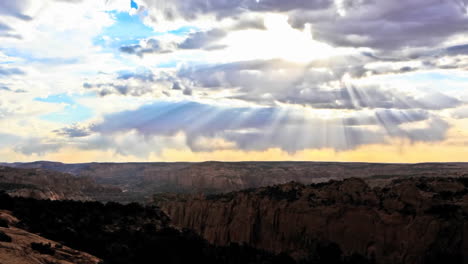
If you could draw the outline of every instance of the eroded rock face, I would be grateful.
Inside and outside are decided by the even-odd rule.
[[[219,195],[203,196],[157,196],[155,200],[168,214],[176,225],[195,230],[209,241],[219,245],[225,245],[231,242],[246,243],[255,247],[277,253],[285,252],[298,259],[312,259],[322,245],[337,244],[345,256],[357,254],[377,263],[468,263],[468,181],[463,179],[417,178],[395,181],[383,188],[370,188],[363,180],[351,178],[346,180],[308,186],[296,183],[292,183]]]

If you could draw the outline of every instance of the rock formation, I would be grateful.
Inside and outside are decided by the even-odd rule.
[[[468,263],[468,179],[416,178],[395,180],[388,186],[371,188],[365,181],[355,178],[312,185],[293,183],[217,195],[157,195],[154,200],[171,218],[176,225],[192,229],[214,244],[225,245],[232,242],[245,243],[253,247],[277,253],[285,252],[297,259],[313,260],[323,249],[334,245],[345,256],[361,256],[371,263]]]

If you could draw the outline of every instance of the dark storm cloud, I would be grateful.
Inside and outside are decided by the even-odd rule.
[[[92,131],[105,135],[110,135],[123,132],[136,131],[143,136],[171,136],[183,131],[187,137],[187,143],[195,152],[199,147],[198,141],[202,138],[221,138],[229,142],[235,143],[236,147],[245,150],[262,150],[276,147],[292,152],[310,148],[333,148],[339,150],[352,149],[363,144],[384,143],[387,136],[408,139],[414,141],[429,141],[442,140],[448,128],[447,124],[423,111],[396,111],[388,110],[376,111],[374,115],[356,115],[353,120],[339,118],[328,120],[304,116],[303,111],[270,107],[224,107],[191,102],[161,102],[144,106],[136,110],[126,111],[105,116],[103,122],[90,127]],[[427,121],[427,127],[419,129],[403,129],[401,125],[419,121]],[[377,129],[368,129],[369,125]],[[194,125],[193,120],[199,121]],[[292,137],[298,141],[291,141]]]

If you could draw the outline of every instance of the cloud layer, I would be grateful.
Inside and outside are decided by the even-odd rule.
[[[47,0],[41,1],[19,0],[0,2],[0,154],[15,159],[50,157],[69,150],[106,156],[141,160],[162,158],[168,152],[197,154],[226,152],[247,153],[269,153],[273,148],[292,155],[300,152],[332,150],[338,152],[356,151],[373,146],[389,147],[398,142],[408,145],[428,146],[437,144],[441,146],[463,146],[467,141],[468,95],[466,91],[468,60],[468,0],[409,0],[401,2],[382,0],[191,0],[133,0]]]

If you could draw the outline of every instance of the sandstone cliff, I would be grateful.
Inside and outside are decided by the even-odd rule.
[[[302,184],[292,183],[219,195],[200,196],[180,195],[157,195],[154,201],[165,210],[176,225],[195,230],[209,241],[218,245],[225,245],[231,242],[246,243],[251,246],[277,253],[285,252],[298,259],[313,259],[324,245],[336,245],[344,256],[359,255],[365,257],[369,262],[384,263],[468,263],[468,181],[464,179],[413,178],[404,180],[396,180],[384,188],[371,188],[361,179],[350,179],[306,186]]]

